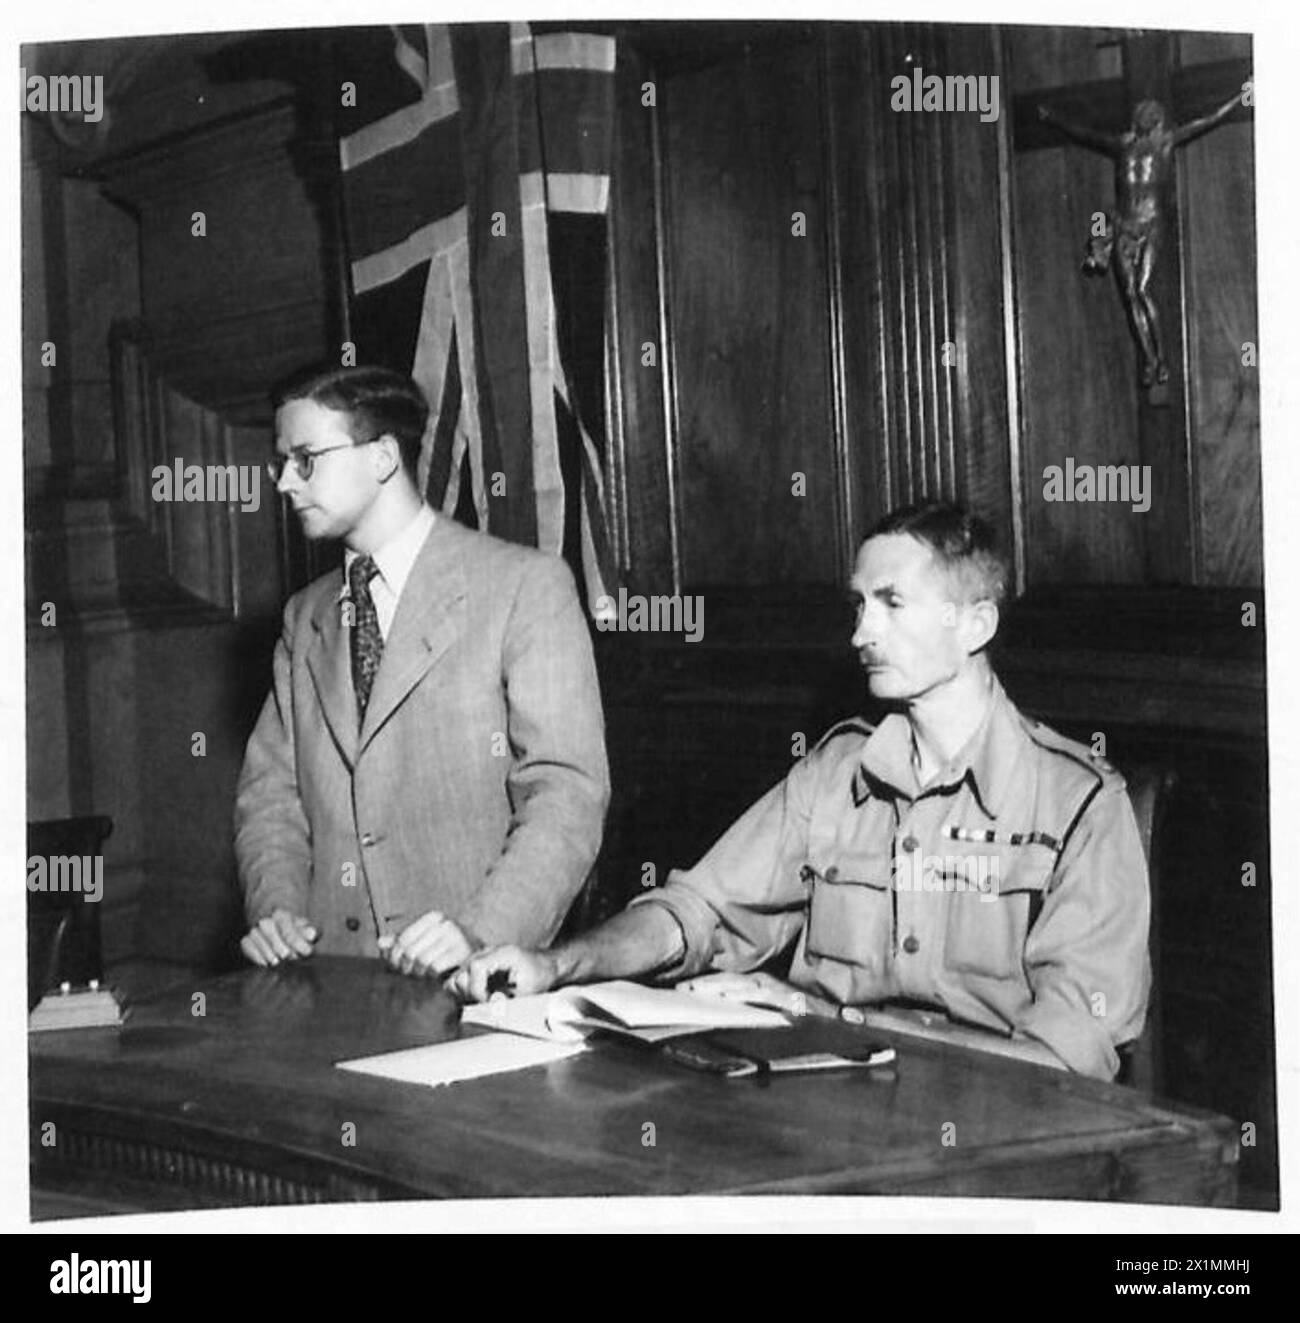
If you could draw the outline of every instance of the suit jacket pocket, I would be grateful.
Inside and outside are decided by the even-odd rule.
[[[806,948],[809,955],[836,960],[858,966],[878,976],[889,960],[892,942],[892,904],[889,855],[880,855],[846,859],[841,865],[830,865],[823,871],[807,863],[801,873],[811,890]]]
[[[965,877],[950,892],[946,930],[945,965],[951,971],[1001,979],[1024,979],[1023,966],[1025,940],[1051,876],[1053,858],[1013,854],[1006,856],[989,856],[989,863],[997,865],[996,871],[980,872],[974,877]]]

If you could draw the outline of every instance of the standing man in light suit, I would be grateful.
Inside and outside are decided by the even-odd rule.
[[[341,539],[345,563],[295,595],[286,606],[270,692],[247,747],[235,808],[235,846],[249,929],[240,946],[249,960],[267,966],[321,952],[380,956],[403,974],[444,975],[482,945],[544,944],[554,936],[597,856],[609,786],[598,685],[586,624],[568,567],[556,557],[474,532],[431,510],[419,496],[415,475],[428,409],[417,385],[385,368],[348,368],[325,372],[287,391],[277,403],[275,456],[268,466],[278,490],[291,501],[308,539]]]

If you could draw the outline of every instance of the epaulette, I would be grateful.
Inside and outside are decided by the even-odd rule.
[[[852,734],[864,739],[870,736],[876,728],[862,717],[852,717],[841,721],[830,727],[820,738],[814,746],[814,751],[822,749],[838,738]]]
[[[1048,725],[1026,717],[1022,717],[1026,733],[1032,741],[1040,747],[1068,759],[1103,783],[1119,777],[1117,770],[1102,756],[1095,753],[1089,745],[1063,735]]]

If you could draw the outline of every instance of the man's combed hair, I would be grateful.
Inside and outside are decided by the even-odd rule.
[[[890,512],[869,531],[867,538],[890,534],[907,534],[930,548],[942,568],[961,589],[968,601],[987,599],[1001,607],[1008,593],[1009,565],[989,524],[960,505],[943,502],[928,502],[902,507]]]
[[[412,479],[416,480],[420,450],[430,409],[419,386],[407,376],[383,367],[357,366],[315,371],[292,380],[277,392],[274,401],[276,409],[293,400],[311,400],[323,407],[343,413],[347,419],[347,429],[354,441],[360,443],[382,434],[391,434],[399,445],[403,466]]]

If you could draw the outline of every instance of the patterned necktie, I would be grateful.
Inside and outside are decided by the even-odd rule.
[[[349,590],[354,612],[354,618],[350,639],[351,665],[357,704],[359,722],[363,719],[383,650],[383,641],[376,610],[369,587],[369,580],[379,573],[373,558],[363,554],[354,559],[348,571]]]

